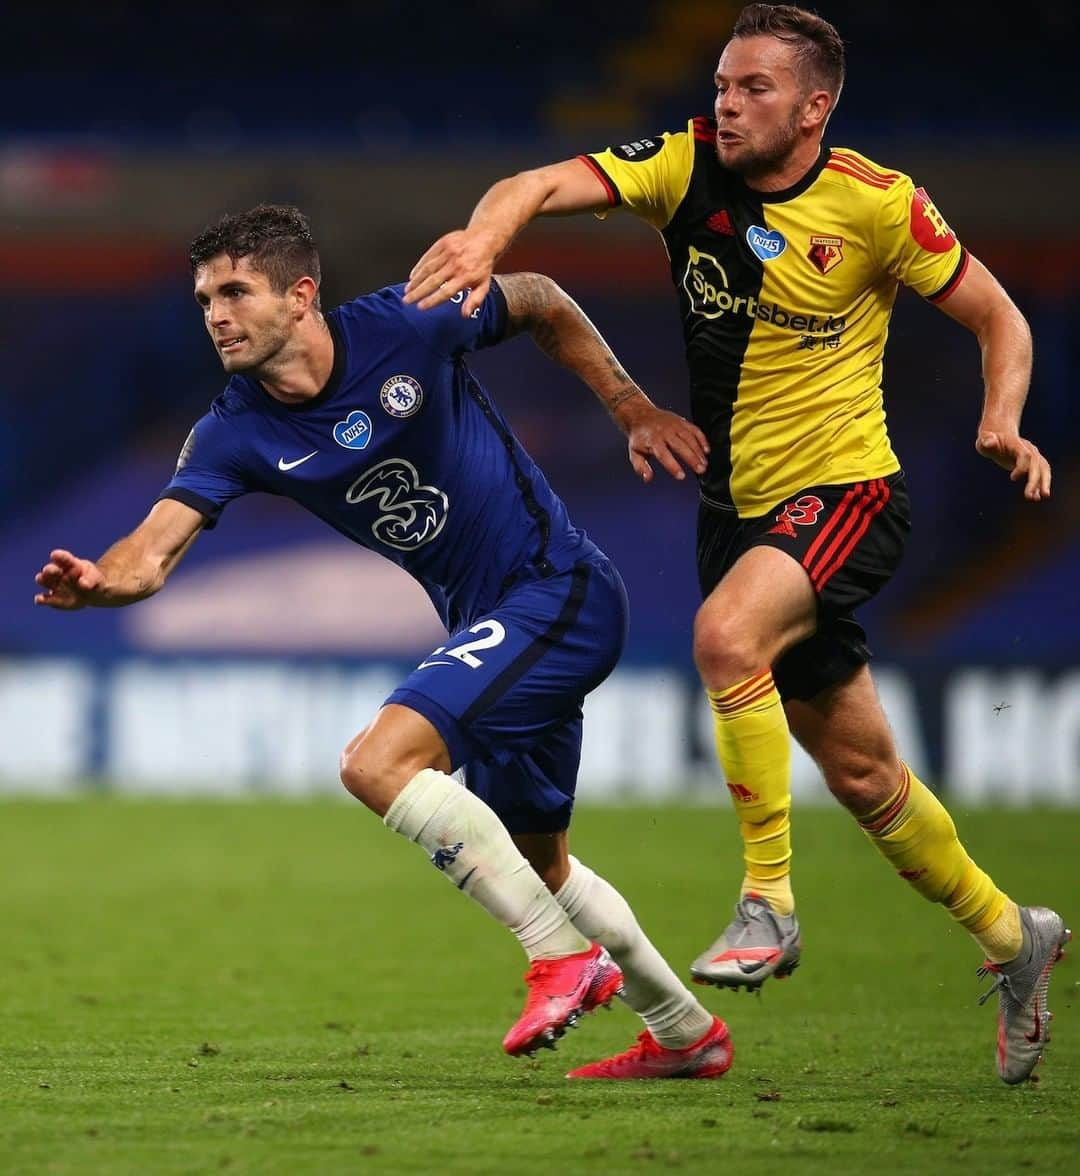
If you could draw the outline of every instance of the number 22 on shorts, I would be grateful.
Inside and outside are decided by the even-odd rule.
[[[491,648],[502,643],[506,635],[504,626],[496,620],[490,619],[474,624],[467,632],[471,634],[485,634],[472,640],[465,641],[451,648],[439,646],[416,668],[420,669],[454,664],[449,659],[454,659],[472,669],[482,668],[483,660],[476,656],[476,651]]]

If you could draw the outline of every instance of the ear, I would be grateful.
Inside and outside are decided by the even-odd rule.
[[[303,316],[312,306],[318,295],[318,287],[315,281],[310,276],[305,276],[296,281],[290,288],[288,294],[292,311],[298,318]]]
[[[802,124],[807,129],[817,129],[823,127],[833,109],[835,102],[831,94],[827,90],[820,89],[811,92],[804,101]]]

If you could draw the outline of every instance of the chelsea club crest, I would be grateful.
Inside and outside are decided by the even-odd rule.
[[[395,375],[386,381],[381,389],[380,400],[383,408],[390,415],[397,418],[406,418],[415,414],[421,406],[423,398],[422,388],[418,381],[407,375]]]

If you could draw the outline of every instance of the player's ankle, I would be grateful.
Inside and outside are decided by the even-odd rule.
[[[795,906],[789,873],[775,879],[759,879],[748,874],[744,877],[740,897],[744,898],[749,894],[754,894],[766,900],[776,915],[783,917],[793,915]]]

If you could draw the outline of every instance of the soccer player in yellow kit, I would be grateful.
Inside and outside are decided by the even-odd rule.
[[[1046,458],[1018,432],[1031,369],[1031,333],[1022,315],[988,270],[962,246],[923,188],[853,150],[822,146],[823,133],[845,78],[844,46],[832,24],[795,6],[754,4],[743,9],[718,64],[714,116],[690,119],[685,128],[505,178],[483,195],[466,228],[439,239],[415,265],[405,299],[430,308],[464,286],[472,289],[461,310],[466,315],[484,298],[496,259],[534,216],[627,208],[650,223],[663,237],[684,322],[693,418],[711,442],[707,466],[702,465],[697,562],[704,600],[695,620],[693,653],[714,713],[717,750],[738,815],[745,853],[745,876],[734,920],[690,968],[699,981],[747,988],[790,973],[799,961],[800,937],[790,879],[789,733],[815,758],[833,795],[852,812],[874,845],[921,895],[942,905],[978,941],[999,997],[997,1067],[1008,1084],[1028,1079],[1048,1039],[1048,978],[1070,934],[1056,911],[1018,905],[968,856],[944,807],[900,758],[868,670],[869,651],[852,611],[891,578],[910,526],[903,474],[886,432],[881,385],[883,348],[898,283],[908,285],[974,333],[981,347],[985,394],[975,449],[1007,471],[1033,504],[1049,495],[1051,476]]]

